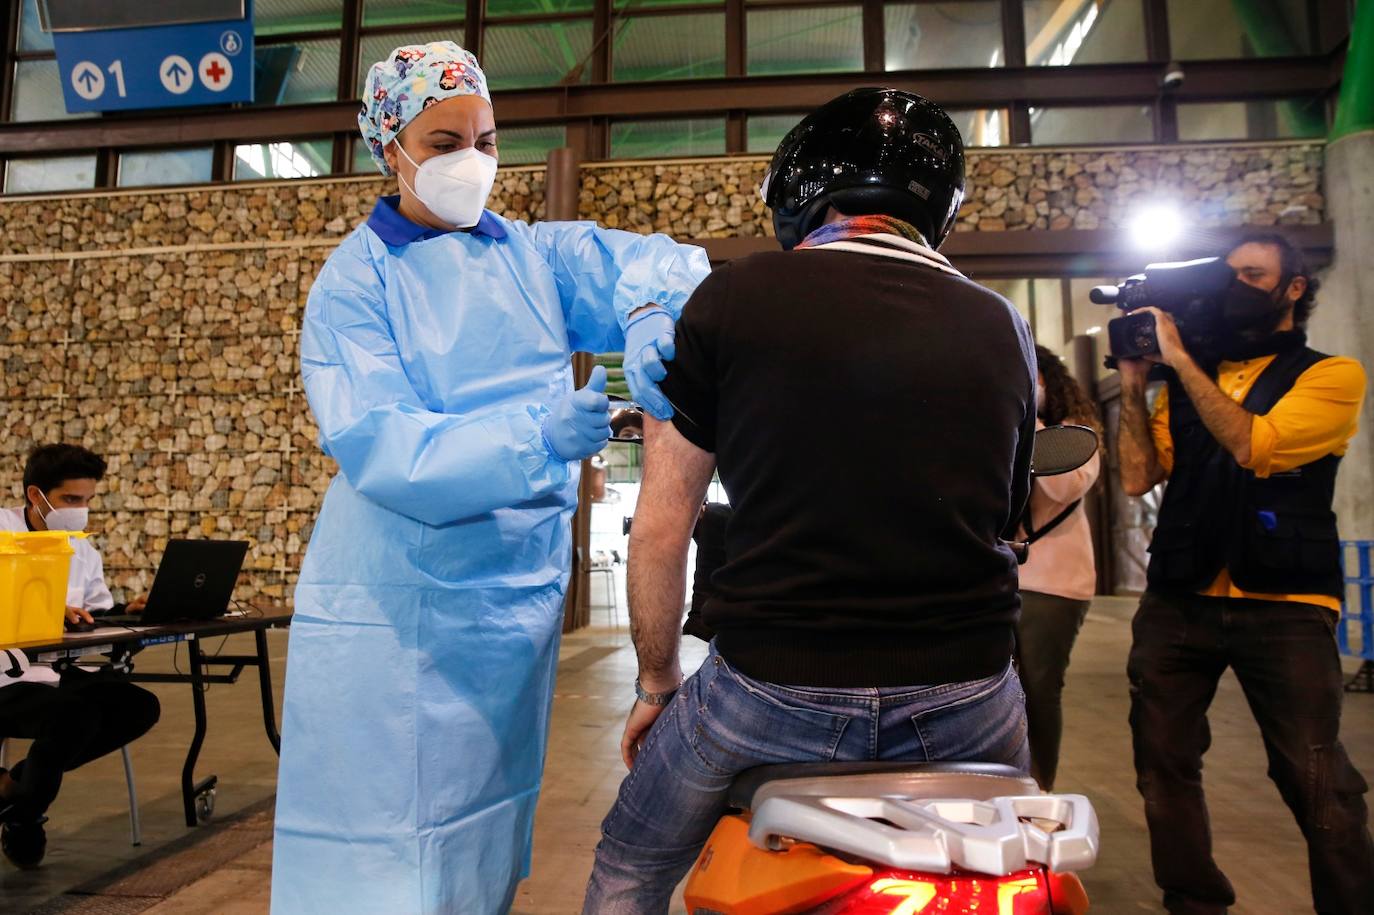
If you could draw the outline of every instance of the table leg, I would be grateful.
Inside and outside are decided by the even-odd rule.
[[[194,768],[207,731],[207,721],[202,664],[202,655],[198,639],[187,640],[195,722],[195,730],[182,773],[182,789],[185,819],[188,827],[195,827],[199,821],[196,806],[196,797],[213,790],[217,782],[217,776],[211,776],[199,784],[194,781]]]
[[[265,629],[256,629],[255,634],[261,697],[264,724],[268,739],[276,752],[280,756],[280,736],[276,721],[266,634]]]

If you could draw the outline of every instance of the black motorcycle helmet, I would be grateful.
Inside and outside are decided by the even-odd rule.
[[[780,143],[760,191],[765,202],[772,210],[775,233],[784,249],[792,249],[821,224],[830,205],[849,216],[882,214],[899,218],[915,226],[936,249],[952,229],[964,194],[963,142],[958,129],[941,107],[914,93],[888,88],[865,88],[852,91],[829,102],[803,119]]]

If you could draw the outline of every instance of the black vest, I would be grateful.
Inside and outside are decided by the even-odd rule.
[[[1262,479],[1239,465],[1209,432],[1176,375],[1168,373],[1170,429],[1176,455],[1150,547],[1148,586],[1153,591],[1196,593],[1208,588],[1225,567],[1237,588],[1258,593],[1343,595],[1343,578],[1336,520],[1332,507],[1339,456],[1329,455],[1297,468]],[[1265,416],[1308,368],[1329,357],[1306,347],[1304,338],[1295,334],[1291,345],[1280,351],[1254,384],[1241,406],[1252,413]]]

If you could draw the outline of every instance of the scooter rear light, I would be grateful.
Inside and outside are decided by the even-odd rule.
[[[1051,898],[1044,872],[1040,870],[1027,870],[1001,877],[962,874],[936,875],[889,870],[875,874],[873,878],[840,899],[814,911],[819,915],[1052,915]]]

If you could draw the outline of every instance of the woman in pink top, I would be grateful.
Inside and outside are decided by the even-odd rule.
[[[1096,454],[1087,464],[1072,473],[1035,479],[1022,531],[1033,541],[1027,563],[1020,569],[1021,615],[1017,630],[1019,673],[1025,693],[1033,775],[1045,791],[1052,789],[1057,769],[1062,729],[1061,697],[1071,650],[1095,592],[1096,578],[1092,538],[1082,499],[1095,484],[1099,474],[1100,456]],[[1036,346],[1039,369],[1037,390],[1039,427],[1068,423],[1088,426],[1097,431],[1101,442],[1101,425],[1092,403],[1058,357],[1044,346]]]

